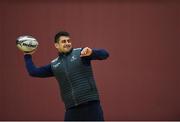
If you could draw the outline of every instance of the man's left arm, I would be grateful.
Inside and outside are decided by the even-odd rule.
[[[109,57],[109,53],[104,49],[98,49],[94,48],[92,49],[88,47],[86,47],[82,49],[81,53],[81,57],[91,60],[103,60],[108,58]]]

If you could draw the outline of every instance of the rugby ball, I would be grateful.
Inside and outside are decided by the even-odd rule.
[[[24,52],[27,53],[34,51],[38,46],[38,41],[33,37],[29,35],[25,35],[18,37],[16,41],[16,44],[19,49]]]

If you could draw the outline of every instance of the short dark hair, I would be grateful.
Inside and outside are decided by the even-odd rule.
[[[58,43],[60,37],[63,36],[68,36],[69,38],[70,34],[68,32],[64,31],[61,31],[57,33],[54,38],[54,43]]]

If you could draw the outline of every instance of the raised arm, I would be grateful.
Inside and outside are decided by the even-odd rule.
[[[91,65],[90,64],[91,60],[103,60],[108,58],[109,56],[109,54],[106,50],[102,49],[93,49],[86,47],[84,48],[82,48],[80,56],[82,59],[83,64],[87,66]]]
[[[37,67],[35,66],[32,60],[32,56],[29,54],[25,54],[24,57],[25,65],[28,72],[30,76],[35,77],[42,77],[43,78],[48,77],[52,77],[53,75],[52,69],[51,68],[51,64],[45,65],[47,66]]]
[[[103,60],[108,58],[109,57],[109,53],[104,49],[92,49],[92,54],[90,55],[90,59],[93,60]]]
[[[103,60],[108,58],[109,57],[109,53],[104,49],[94,49],[96,48],[93,49],[86,47],[82,49],[81,52],[81,56],[83,59],[94,60]]]

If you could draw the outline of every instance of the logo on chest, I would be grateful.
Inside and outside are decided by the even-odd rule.
[[[70,60],[72,62],[76,60],[78,58],[74,56],[72,56]]]

